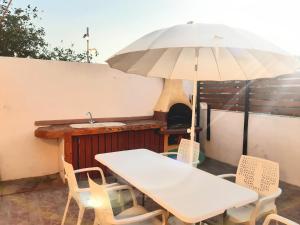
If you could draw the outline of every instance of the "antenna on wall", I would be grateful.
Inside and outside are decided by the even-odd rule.
[[[90,36],[89,31],[89,27],[86,28],[86,32],[83,36],[84,39],[86,39],[86,53],[87,63],[90,63],[90,54],[93,50],[94,51],[96,56],[98,55],[97,49],[95,48],[90,48],[89,44],[90,46],[89,40]]]

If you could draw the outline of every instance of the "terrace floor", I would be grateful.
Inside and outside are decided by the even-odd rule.
[[[0,201],[0,225],[60,225],[67,198],[68,189],[67,186],[62,183],[57,174],[39,179],[24,179],[15,181],[3,182],[0,187],[1,194]],[[281,182],[280,186],[283,190],[283,194],[279,198],[277,202],[278,209],[278,213],[283,216],[300,223],[300,188],[292,185]],[[198,167],[213,174],[234,173],[236,168],[226,164],[211,159],[207,159]],[[66,225],[76,224],[76,221],[78,213],[76,203],[72,202],[67,216]],[[93,224],[94,215],[93,210],[86,210],[83,221],[83,225]],[[145,207],[151,210],[160,207],[149,199],[146,198]],[[141,201],[141,195],[139,195],[138,200]]]

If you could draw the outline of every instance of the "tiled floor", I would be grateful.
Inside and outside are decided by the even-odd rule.
[[[0,225],[60,225],[68,191],[66,186],[62,183],[57,175],[53,175],[45,178],[37,179],[28,179],[2,183],[0,189],[1,193],[0,202]],[[300,188],[289,184],[281,183],[281,188],[283,189],[283,193],[278,200],[277,203],[279,214],[300,223]],[[235,172],[235,168],[231,166],[209,159],[200,165],[200,168],[214,174],[230,173]],[[66,225],[76,224],[77,208],[75,202],[72,202],[67,218]],[[93,224],[94,214],[92,210],[87,210],[84,216],[83,225]],[[155,203],[148,199],[146,200],[146,208],[151,209],[159,208]]]

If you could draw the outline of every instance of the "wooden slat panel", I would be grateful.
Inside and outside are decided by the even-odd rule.
[[[159,153],[160,153],[160,136],[157,131],[156,133],[155,131],[154,136],[154,141],[155,151]]]
[[[164,152],[164,137],[165,136],[161,135],[159,137],[160,141],[159,139],[160,143],[159,151],[160,153]]]
[[[230,93],[229,94],[223,93],[222,94],[218,93],[200,93],[200,99],[203,98],[211,99],[218,98],[244,98],[244,94],[242,93],[238,93],[234,94]]]
[[[298,79],[269,79],[257,80],[251,83],[251,87],[262,86],[280,86],[284,85],[286,86],[290,85],[292,86],[296,85],[300,85],[300,78]]]
[[[86,164],[85,159],[86,156],[85,151],[85,136],[81,136],[80,138],[79,136],[79,150],[78,148],[79,155],[78,153],[79,157],[79,168],[86,168]]]
[[[289,93],[296,93],[300,94],[300,86],[298,87],[293,86],[293,87],[280,86],[274,87],[252,87],[251,85],[251,89],[250,93],[274,93],[279,92],[288,94]]]
[[[264,92],[266,93],[250,93],[250,98],[254,99],[271,100],[277,99],[280,100],[289,99],[300,100],[300,94],[298,94],[292,93],[294,94],[288,93],[279,93],[281,92],[273,93],[268,93]]]
[[[155,139],[155,130],[149,130],[150,136],[150,149],[154,151],[156,150]]]
[[[268,113],[278,115],[294,116],[299,117],[300,115],[300,109],[298,108],[281,108],[265,106],[252,106],[251,108],[250,106],[251,112],[266,113]]]
[[[105,136],[109,134],[99,134],[98,137],[98,154],[104,153],[108,150],[106,149],[110,146],[106,146],[106,139],[109,139]]]
[[[237,105],[244,104],[244,99],[240,98],[242,99],[236,98],[232,99],[220,98],[209,99],[207,98],[203,98],[199,100],[202,102],[213,103],[219,103],[233,105],[239,104]]]
[[[127,131],[123,132],[118,133],[118,149],[121,150],[128,150],[129,142],[129,135]]]
[[[292,75],[285,75],[270,79],[258,79],[250,82],[250,111],[276,114],[283,115],[290,115],[297,116],[300,105],[300,74],[294,74]],[[220,109],[236,111],[244,111],[244,101],[245,103],[244,91],[245,81],[227,81],[225,82],[209,81],[200,82],[199,87],[199,96],[200,102],[205,102],[210,105],[214,109]]]
[[[145,148],[150,149],[151,149],[151,135],[149,131],[150,130],[144,130],[145,142]]]
[[[93,159],[92,149],[91,136],[85,136],[85,151],[86,163],[86,167],[92,167],[93,165],[92,159]]]
[[[145,135],[144,131],[140,131],[138,132],[139,138],[139,145],[140,143],[139,147],[142,148],[145,146]]]
[[[282,100],[276,101],[272,100],[268,101],[269,100],[264,100],[250,99],[250,106],[266,106],[290,108],[300,108],[300,101],[286,101]]]
[[[232,80],[228,81],[201,81],[199,82],[201,87],[201,85],[219,85],[234,84],[238,84],[245,85],[246,82],[243,80],[230,81]]]
[[[220,87],[222,88],[205,88],[200,90],[200,92],[205,93],[219,93],[217,94],[224,93],[231,93],[229,94],[243,93],[244,91],[244,89],[242,88],[229,88],[223,87],[225,88]]]
[[[111,147],[112,145],[111,150],[112,152],[117,151],[119,150],[118,141],[118,133],[112,133],[111,136]]]
[[[105,152],[112,152],[112,135],[111,133],[107,133],[106,135],[105,133]]]
[[[92,165],[95,166],[99,166],[99,163],[95,160],[94,156],[98,154],[99,152],[99,135],[92,135],[91,137],[92,153]]]
[[[78,169],[79,167],[79,162],[78,164],[79,154],[78,156],[79,152],[78,139],[78,137],[72,137],[72,152],[73,162],[72,164],[74,169]]]
[[[294,74],[288,74],[279,76],[275,78],[272,79],[275,79],[290,78],[299,78],[300,76],[300,74],[298,73]]]
[[[223,110],[236,111],[244,111],[244,107],[242,106],[227,105],[219,104],[210,104],[212,109],[219,109]]]
[[[200,90],[207,88],[225,88],[223,87],[230,88],[243,88],[245,86],[245,82],[241,82],[237,83],[232,82],[230,83],[211,83],[213,84],[206,83],[200,84]]]
[[[134,149],[135,147],[135,131],[129,131],[128,135],[129,141],[129,149]]]

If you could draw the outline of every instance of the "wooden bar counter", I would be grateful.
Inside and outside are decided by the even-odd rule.
[[[74,169],[96,166],[100,166],[98,162],[94,159],[94,155],[101,153],[118,151],[141,148],[146,148],[156,152],[163,152],[164,146],[164,137],[160,132],[160,131],[164,125],[161,121],[155,120],[151,117],[137,117],[133,118],[115,118],[95,119],[96,122],[122,122],[126,125],[120,126],[89,128],[72,128],[69,124],[82,123],[87,123],[89,120],[72,120],[50,121],[37,121],[35,125],[40,126],[35,131],[35,136],[39,138],[50,139],[59,139],[59,148],[62,156],[63,154],[66,161],[73,164]]]

